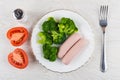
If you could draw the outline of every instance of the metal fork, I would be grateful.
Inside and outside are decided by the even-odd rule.
[[[108,10],[108,5],[103,5],[101,6],[100,7],[100,12],[99,19],[99,23],[102,29],[103,34],[102,39],[102,49],[101,62],[101,71],[104,72],[107,70],[106,58],[105,45],[105,28],[106,28],[108,24],[107,20]]]

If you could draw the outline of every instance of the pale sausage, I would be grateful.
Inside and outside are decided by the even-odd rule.
[[[81,39],[75,44],[74,45],[66,54],[63,58],[62,61],[63,63],[67,65],[68,64],[69,64],[76,55],[82,51],[83,51],[83,50],[88,43],[88,42],[89,41],[84,38]]]
[[[79,33],[75,33],[73,34],[60,46],[58,54],[58,58],[62,58],[66,53],[77,41],[81,39],[81,37]]]

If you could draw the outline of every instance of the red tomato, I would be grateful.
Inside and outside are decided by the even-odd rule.
[[[13,46],[19,46],[23,44],[28,38],[28,32],[26,28],[22,27],[17,27],[9,29],[7,33],[7,37],[10,41]]]
[[[16,49],[8,55],[8,62],[15,67],[21,69],[25,68],[28,64],[28,57],[26,53],[23,49],[18,48]]]

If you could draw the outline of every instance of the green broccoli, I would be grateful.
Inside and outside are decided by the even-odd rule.
[[[51,46],[47,44],[44,44],[43,47],[43,51],[44,57],[45,59],[49,59],[50,51],[49,51],[51,47]]]
[[[69,18],[65,18],[63,17],[58,25],[59,29],[60,32],[64,33],[69,36],[69,35],[73,34],[73,33],[78,31],[78,29],[73,21],[74,20],[72,20]]]
[[[38,34],[39,40],[38,38],[38,43],[43,44],[52,44],[52,36],[50,34],[43,32],[39,32]]]
[[[58,47],[52,47],[52,46],[48,44],[44,44],[43,46],[43,50],[44,58],[48,60],[53,62],[54,61],[55,61],[57,57]]]
[[[63,24],[58,24],[59,30],[59,32],[64,33],[65,25]]]
[[[51,51],[50,49],[51,54],[49,58],[50,61],[55,61],[57,57],[58,49],[57,47],[51,47]]]
[[[65,33],[61,33],[54,31],[52,31],[53,43],[57,44],[61,44],[62,43],[66,40],[66,36]]]
[[[55,21],[53,17],[49,17],[48,20],[43,23],[42,26],[43,31],[51,33],[49,32],[53,31],[57,31],[58,30],[58,26],[56,25],[59,24]]]

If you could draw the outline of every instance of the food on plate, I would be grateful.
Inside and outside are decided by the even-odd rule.
[[[46,32],[50,33],[52,31],[58,31],[58,26],[57,28],[58,23],[55,21],[53,17],[49,17],[47,21],[43,22],[42,27],[43,31]]]
[[[70,49],[77,41],[81,39],[81,35],[79,33],[75,33],[73,34],[60,46],[58,54],[58,58],[63,58],[64,56],[68,51],[69,49],[70,51]]]
[[[44,58],[48,60],[53,62],[54,61],[56,60],[58,51],[58,47],[52,46],[48,44],[44,44],[43,47],[43,52]]]
[[[17,68],[21,69],[25,68],[28,64],[28,57],[26,53],[23,49],[18,48],[16,49],[8,55],[8,62],[13,66]]]
[[[43,52],[44,55],[43,55],[45,59],[46,59],[53,62],[54,61],[56,60],[58,53],[59,44],[60,45],[64,43],[64,42],[69,36],[78,31],[78,29],[75,24],[73,20],[69,18],[62,17],[61,19],[56,21],[54,18],[55,17],[49,17],[47,21],[44,21],[41,27],[42,27],[42,32],[41,30],[38,34],[38,41],[37,39],[38,44],[42,44]],[[50,55],[52,55],[52,59],[49,58],[51,58]],[[55,51],[55,52],[50,51],[52,50]],[[52,46],[55,45],[57,46]],[[49,56],[48,54],[49,52]],[[54,52],[54,56],[53,55]]]
[[[66,35],[70,35],[78,31],[78,29],[75,24],[74,21],[69,18],[67,18],[63,17],[60,21],[58,25],[59,29],[59,31],[66,34]]]
[[[53,43],[52,38],[53,37],[49,34],[45,32],[39,32],[38,34],[38,38],[39,38],[37,42],[40,44],[52,44]]]
[[[66,37],[65,33],[60,33],[56,31],[52,31],[52,36],[54,44],[62,44],[66,39]]]
[[[10,41],[13,46],[19,46],[23,44],[28,38],[28,32],[26,28],[19,26],[21,27],[16,27],[9,29],[7,33],[7,37]]]
[[[62,58],[62,62],[67,65],[68,64],[74,59],[72,58],[76,58],[75,57],[78,53],[83,51],[88,44],[88,40],[84,38],[82,38],[74,44],[67,52],[65,56]]]

